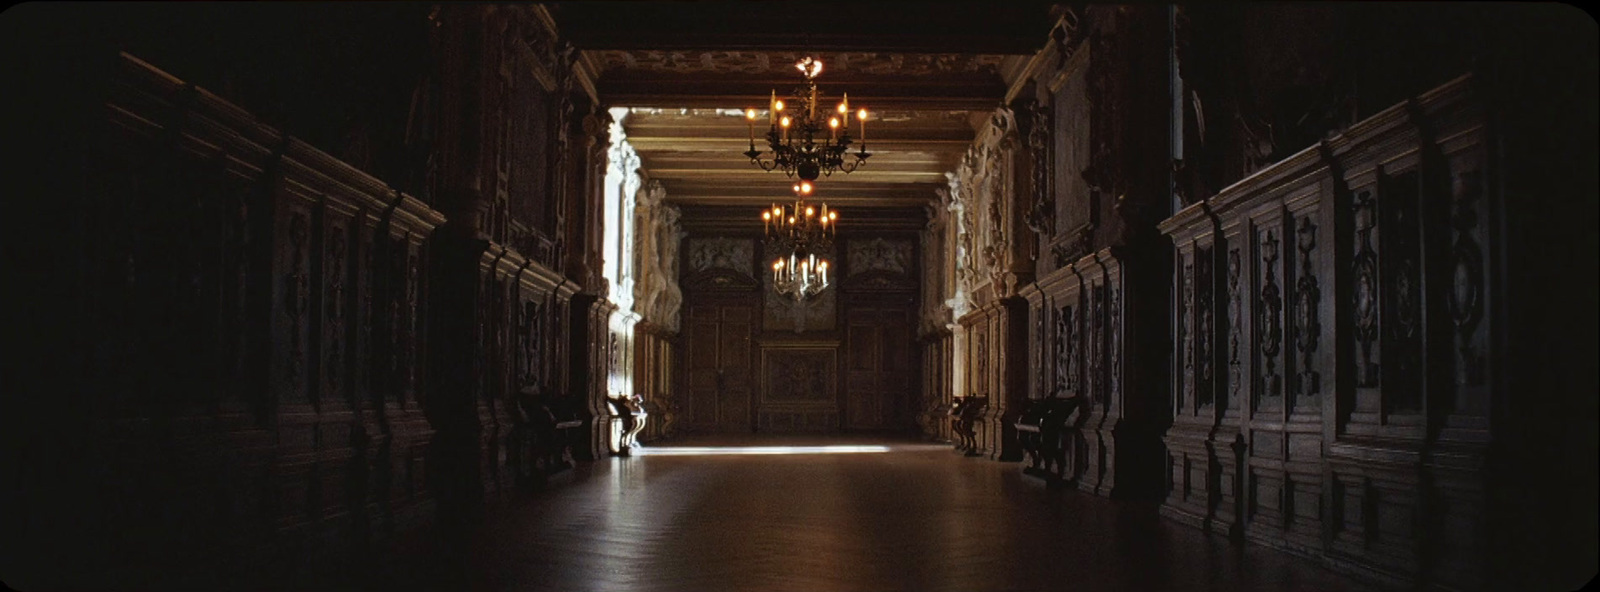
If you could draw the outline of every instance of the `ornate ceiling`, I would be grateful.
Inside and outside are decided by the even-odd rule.
[[[595,89],[608,105],[633,108],[623,125],[645,168],[667,188],[668,201],[696,206],[759,206],[792,197],[789,179],[780,172],[763,172],[741,154],[750,147],[750,130],[741,114],[745,107],[763,107],[774,89],[783,96],[803,81],[792,64],[805,54],[821,58],[827,66],[817,82],[826,105],[848,92],[852,105],[871,110],[865,141],[872,156],[868,164],[854,173],[822,178],[816,195],[834,205],[902,214],[929,201],[970,144],[976,129],[1005,98],[1009,80],[1047,39],[1053,21],[1050,4],[1036,2],[994,3],[869,3],[812,6],[798,27],[790,13],[797,5],[785,2],[581,2],[557,4],[552,12],[562,32],[581,51],[580,59],[595,76]]]

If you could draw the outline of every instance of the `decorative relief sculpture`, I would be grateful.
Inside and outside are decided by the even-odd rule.
[[[1067,389],[1071,388],[1068,381],[1069,374],[1067,341],[1069,336],[1068,323],[1070,312],[1070,306],[1061,306],[1057,311],[1055,317],[1054,356],[1053,370],[1055,386],[1054,394],[1058,396],[1064,394]]]
[[[1418,216],[1419,189],[1418,172],[1413,170],[1388,178],[1382,186],[1386,197],[1379,210],[1385,227],[1383,232],[1385,267],[1389,270],[1386,315],[1388,335],[1384,336],[1384,358],[1390,365],[1392,380],[1387,380],[1384,396],[1386,406],[1391,409],[1417,410],[1421,404],[1420,377],[1423,371],[1422,362],[1421,326],[1420,223]]]
[[[1109,369],[1110,380],[1107,389],[1102,390],[1100,403],[1104,412],[1110,410],[1110,403],[1120,394],[1122,360],[1120,347],[1121,331],[1121,297],[1120,291],[1114,284],[1110,287],[1108,304],[1109,314],[1108,324],[1110,328],[1108,337],[1110,354]]]
[[[1213,252],[1211,248],[1197,248],[1196,253],[1195,307],[1196,323],[1194,340],[1196,349],[1196,387],[1198,395],[1198,404],[1202,406],[1210,405],[1214,402],[1213,379],[1214,326],[1213,293]]]
[[[1194,338],[1193,322],[1194,314],[1194,293],[1195,287],[1193,279],[1194,267],[1192,261],[1184,260],[1182,267],[1180,287],[1182,302],[1182,309],[1178,323],[1178,343],[1181,344],[1182,379],[1182,387],[1177,394],[1177,403],[1180,413],[1186,411],[1186,402],[1197,400],[1195,371]]]
[[[1035,321],[1034,330],[1034,345],[1032,358],[1034,371],[1034,392],[1036,397],[1042,397],[1046,395],[1046,373],[1042,370],[1047,362],[1046,345],[1047,341],[1045,333],[1046,325],[1045,317],[1049,308],[1048,303],[1038,308],[1030,309]]]
[[[418,319],[419,287],[420,269],[417,255],[409,247],[409,233],[401,241],[401,254],[405,258],[404,273],[402,278],[404,294],[403,299],[403,318],[401,323],[399,357],[397,362],[402,389],[397,390],[397,396],[402,404],[414,386],[416,351],[416,326]]]
[[[853,276],[869,272],[878,271],[909,276],[911,269],[912,244],[908,241],[889,241],[880,237],[869,240],[855,240],[849,242],[847,253],[848,272]]]
[[[975,377],[979,384],[976,388],[977,394],[986,394],[990,378],[988,374],[988,348],[987,333],[979,331],[976,335],[976,372]]]
[[[677,331],[679,327],[679,317],[683,296],[678,280],[678,246],[683,233],[679,229],[680,211],[676,206],[662,206],[658,214],[658,222],[656,227],[658,260],[656,272],[661,276],[661,291],[651,312],[653,321],[671,331]]]
[[[715,238],[696,238],[689,241],[690,254],[689,258],[691,271],[698,272],[714,269],[730,270],[754,279],[753,265],[754,255],[752,240],[721,237]]]
[[[1026,144],[1031,158],[1030,185],[1031,205],[1026,217],[1027,226],[1042,237],[1054,234],[1056,208],[1052,188],[1051,168],[1053,141],[1052,134],[1053,128],[1052,109],[1048,102],[1030,100],[1026,106],[1028,124],[1026,132]]]
[[[1454,175],[1452,189],[1455,211],[1451,221],[1455,235],[1451,251],[1451,280],[1448,298],[1448,308],[1457,332],[1456,384],[1476,387],[1484,382],[1484,362],[1473,336],[1483,317],[1484,265],[1482,249],[1475,237],[1478,232],[1476,207],[1482,194],[1482,182],[1480,170],[1473,169]]]
[[[1301,268],[1295,294],[1297,349],[1301,355],[1300,368],[1298,375],[1298,393],[1302,396],[1311,396],[1320,393],[1320,373],[1315,370],[1315,355],[1321,331],[1318,308],[1321,295],[1312,255],[1316,239],[1316,226],[1307,215],[1300,219],[1297,246]]]
[[[831,386],[834,380],[832,358],[834,354],[833,350],[790,351],[767,357],[766,400],[791,402],[830,401],[834,392]]]
[[[516,358],[518,388],[542,384],[538,366],[543,337],[539,329],[542,312],[540,303],[532,300],[526,300],[519,309],[519,317],[516,324],[518,332],[518,350]]]
[[[326,331],[328,342],[326,356],[322,372],[325,377],[329,394],[336,394],[341,382],[341,372],[343,368],[344,328],[344,285],[346,249],[345,228],[334,226],[329,228],[328,246],[324,261],[325,275],[325,318],[328,325]]]
[[[1370,191],[1363,191],[1356,195],[1354,202],[1357,243],[1353,264],[1354,282],[1352,292],[1355,322],[1354,336],[1358,344],[1356,382],[1358,387],[1371,388],[1379,386],[1381,380],[1379,354],[1375,347],[1380,344],[1378,256],[1373,247],[1373,233],[1377,225],[1377,205]]]
[[[1060,381],[1064,388],[1071,391],[1079,391],[1079,361],[1080,357],[1079,340],[1079,319],[1074,316],[1074,308],[1069,305],[1061,308],[1061,327],[1065,328],[1061,338],[1065,343],[1065,353],[1064,376],[1061,377]]]
[[[1282,327],[1280,315],[1283,303],[1275,269],[1276,262],[1280,259],[1278,251],[1281,244],[1272,229],[1267,229],[1259,243],[1263,273],[1257,321],[1262,361],[1262,396],[1275,397],[1282,395],[1282,378],[1278,371],[1277,359],[1282,350]]]
[[[1242,387],[1241,364],[1239,357],[1241,331],[1240,326],[1243,320],[1243,301],[1239,288],[1241,269],[1240,252],[1237,247],[1229,251],[1227,267],[1227,296],[1229,304],[1228,320],[1229,324],[1228,354],[1229,395],[1231,401],[1238,401],[1239,391]]]
[[[1088,288],[1089,307],[1090,313],[1084,322],[1087,335],[1087,368],[1084,380],[1085,396],[1094,399],[1098,399],[1103,388],[1103,364],[1104,356],[1103,343],[1105,327],[1105,285],[1097,282]]]
[[[297,383],[303,375],[305,348],[303,330],[309,290],[305,260],[307,247],[309,219],[305,212],[296,211],[291,214],[288,234],[290,252],[289,269],[283,279],[284,311],[288,317],[290,330],[287,372],[290,383]]]
[[[665,203],[665,190],[659,181],[651,180],[636,195],[634,241],[635,275],[633,310],[647,320],[661,327],[676,331],[678,309],[682,301],[682,295],[674,269],[679,235],[678,224],[680,213],[676,208]]]
[[[241,380],[246,378],[249,344],[247,330],[251,311],[247,303],[250,297],[250,275],[253,269],[251,254],[254,248],[256,238],[251,230],[251,218],[250,197],[244,194],[235,194],[232,200],[224,236],[226,246],[225,267],[221,277],[225,283],[224,308],[226,326],[224,330],[228,340],[227,368],[230,376]]]
[[[836,290],[825,291],[822,295],[798,301],[778,295],[769,288],[763,291],[764,301],[765,327],[769,330],[782,330],[791,329],[798,334],[813,328],[827,329],[834,325],[836,311],[835,296]]]

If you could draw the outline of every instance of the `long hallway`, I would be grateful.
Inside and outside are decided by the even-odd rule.
[[[0,423],[0,588],[26,590],[1339,590],[1375,587],[1468,592],[1580,589],[1600,572],[1600,282],[1600,50],[1596,20],[1564,3],[1273,3],[851,2],[847,8],[773,2],[255,2],[23,3],[0,14],[0,140],[5,140],[7,317]],[[1037,472],[1078,486],[1050,489],[1012,460],[1030,458]]]
[[[1126,504],[1069,490],[1053,490],[1020,473],[1018,465],[962,457],[944,445],[857,439],[766,438],[686,440],[644,450],[645,455],[584,465],[543,492],[508,509],[475,540],[465,564],[447,571],[432,563],[408,563],[385,585],[494,590],[922,590],[1364,590],[1372,587],[1324,569],[1310,561],[1254,545],[1237,546],[1158,517],[1154,507]]]

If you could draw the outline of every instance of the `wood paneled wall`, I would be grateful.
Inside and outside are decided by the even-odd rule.
[[[589,143],[583,142],[587,106],[570,66],[519,44],[558,46],[534,7],[518,7],[517,30],[488,58],[459,43],[424,64],[445,96],[417,104],[417,124],[439,135],[404,149],[435,151],[428,172],[405,180],[427,186],[427,202],[305,143],[206,89],[181,80],[101,39],[50,58],[51,73],[81,72],[72,85],[33,88],[38,127],[74,141],[41,143],[41,182],[60,198],[33,204],[40,224],[18,236],[40,245],[72,237],[42,261],[54,262],[24,295],[47,311],[27,332],[53,371],[17,382],[19,407],[6,406],[6,432],[34,452],[5,458],[39,488],[7,479],[4,520],[37,546],[7,560],[7,578],[41,577],[44,587],[220,585],[235,579],[284,583],[303,573],[365,560],[422,524],[459,524],[479,517],[486,498],[536,483],[516,395],[530,389],[562,396],[578,388],[570,368],[610,364],[604,354],[572,347],[571,300],[588,289],[586,260],[599,261],[568,228],[587,234]],[[499,59],[524,66],[538,62],[552,78],[544,85],[537,68],[515,68],[518,87],[545,93],[549,108],[541,111],[491,88],[481,95],[478,75]],[[483,6],[451,12],[440,26],[416,23],[441,38],[486,40]],[[484,140],[547,118],[549,133],[508,143]]]
[[[1163,223],[1176,242],[1175,383],[1168,513],[1174,517],[1346,563],[1401,581],[1421,577],[1450,586],[1470,586],[1485,580],[1487,473],[1493,430],[1492,396],[1501,360],[1489,352],[1500,323],[1500,289],[1489,256],[1499,238],[1479,215],[1502,208],[1490,180],[1499,174],[1481,101],[1468,76],[1366,120],[1316,147],[1266,169]]]
[[[1161,502],[1162,514],[1221,535],[1279,547],[1379,581],[1460,589],[1571,583],[1592,576],[1595,545],[1593,375],[1577,357],[1593,350],[1593,325],[1560,320],[1593,317],[1592,281],[1575,286],[1576,257],[1593,268],[1593,90],[1535,73],[1546,67],[1587,81],[1595,62],[1570,53],[1592,41],[1544,9],[1420,10],[1397,6],[1252,8],[1095,6],[1063,10],[1047,45],[1018,69],[1007,99],[954,172],[921,242],[929,255],[921,322],[928,409],[946,411],[950,395],[989,395],[991,408],[979,421],[978,446],[991,457],[1008,459],[1010,413],[1027,398],[1083,398],[1088,405],[1069,430],[1067,478],[1085,492]],[[1405,31],[1352,47],[1325,41],[1372,30]],[[923,422],[928,436],[947,437],[946,420]],[[1536,292],[1553,300],[1546,307],[1513,295]],[[1544,333],[1582,346],[1553,346],[1536,336]],[[1462,47],[1480,41],[1475,65]],[[1566,211],[1585,212],[1586,230]]]

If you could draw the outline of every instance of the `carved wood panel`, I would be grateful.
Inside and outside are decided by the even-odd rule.
[[[1323,380],[1319,350],[1323,348],[1323,327],[1322,323],[1323,291],[1319,273],[1317,208],[1294,211],[1294,288],[1290,298],[1292,347],[1291,365],[1294,369],[1293,387],[1290,391],[1290,406],[1292,414],[1320,415]]]
[[[1254,379],[1253,412],[1270,412],[1281,409],[1284,390],[1285,346],[1283,308],[1284,304],[1283,273],[1282,267],[1284,244],[1281,218],[1273,215],[1255,219],[1253,230],[1253,253],[1256,271],[1254,286],[1254,325],[1255,365],[1259,369]]]
[[[1423,174],[1419,169],[1412,168],[1408,170],[1386,171],[1379,182],[1378,225],[1384,237],[1384,247],[1380,256],[1384,272],[1380,276],[1380,312],[1383,330],[1378,336],[1383,342],[1381,361],[1384,409],[1387,414],[1419,412],[1422,404],[1423,342],[1421,208]]]

